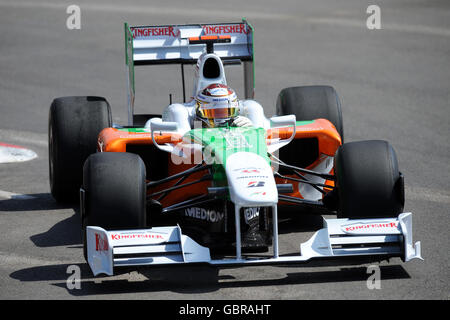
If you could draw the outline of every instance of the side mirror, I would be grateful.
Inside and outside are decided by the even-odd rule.
[[[296,115],[286,115],[284,116],[277,116],[270,118],[270,122],[271,128],[279,128],[288,127],[292,126],[293,130],[289,138],[283,139],[278,138],[271,140],[276,140],[273,142],[268,144],[268,152],[271,153],[286,145],[292,141],[295,137],[296,133]]]
[[[178,123],[176,122],[165,122],[160,118],[151,118],[150,123],[151,137],[154,145],[161,150],[171,153],[174,149],[174,146],[169,144],[161,145],[157,143],[155,138],[155,133],[158,134],[158,130],[160,135],[164,132],[166,132],[173,133],[178,131]]]
[[[270,121],[271,127],[284,127],[292,125],[295,129],[296,121],[296,116],[294,115],[287,115],[283,116],[275,116],[271,118],[270,117]]]

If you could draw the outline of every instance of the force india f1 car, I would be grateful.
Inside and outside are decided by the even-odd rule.
[[[239,23],[189,25],[125,27],[126,64],[128,72],[128,125],[112,124],[110,104],[102,97],[64,97],[55,99],[50,107],[49,122],[49,164],[51,193],[57,201],[67,201],[79,196],[85,257],[94,275],[101,274],[114,275],[114,268],[128,266],[204,263],[220,266],[301,263],[312,259],[354,256],[400,257],[405,261],[421,257],[420,242],[412,243],[412,213],[404,213],[404,179],[398,168],[396,154],[388,142],[376,140],[343,143],[343,126],[340,102],[335,90],[328,86],[291,87],[282,90],[278,97],[275,116],[266,119],[262,107],[254,100],[253,27],[245,20]],[[185,120],[195,101],[186,101],[184,78],[184,65],[193,64],[195,71],[193,97],[209,84],[227,84],[224,69],[227,65],[243,65],[245,100],[239,100],[240,113],[252,120],[253,127],[205,127]],[[134,77],[135,65],[180,64],[183,87],[183,103],[171,103],[161,115],[134,113],[135,94]],[[299,255],[279,255],[278,232],[278,213],[286,208],[305,209],[323,214],[336,214],[338,219],[324,219],[323,228],[317,231],[310,240],[299,245]],[[269,252],[264,257],[247,254],[255,252]]]

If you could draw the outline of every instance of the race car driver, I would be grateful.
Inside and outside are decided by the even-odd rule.
[[[216,127],[227,126],[246,127],[250,126],[257,127],[270,127],[270,125],[265,117],[262,106],[254,100],[238,100],[235,91],[228,86],[221,83],[213,83],[208,85],[203,89],[198,92],[192,100],[184,104],[178,103],[171,104],[164,108],[162,115],[162,121],[167,122],[177,122],[179,133],[184,133],[196,127]],[[150,127],[150,120],[146,123],[146,127]]]
[[[229,126],[244,127],[252,126],[252,122],[249,118],[239,115],[240,111],[240,106],[235,91],[226,85],[217,83],[218,84],[211,84],[197,94],[195,98],[196,105],[195,108],[195,114],[196,118],[203,122],[206,127],[221,127],[229,125]]]

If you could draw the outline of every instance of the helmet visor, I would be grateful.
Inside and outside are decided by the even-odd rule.
[[[234,101],[235,102],[216,104],[207,104],[198,102],[197,111],[198,116],[204,119],[210,120],[219,119],[228,119],[236,117],[239,113],[238,102]]]

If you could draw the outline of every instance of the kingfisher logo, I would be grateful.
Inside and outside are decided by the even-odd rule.
[[[256,169],[245,169],[240,172],[242,173],[248,173],[246,174],[251,173],[260,173],[260,171]]]
[[[248,183],[247,188],[262,187],[266,186],[264,181],[252,181]]]
[[[173,27],[174,26],[168,26],[166,27],[145,27],[131,28],[131,29],[133,33],[133,38],[158,37],[159,36],[178,37],[179,35],[179,31],[178,29]]]
[[[95,233],[96,247],[96,251],[108,251],[108,242],[106,236],[98,233]]]
[[[112,233],[114,234],[111,234],[111,240],[119,240],[138,239],[147,239],[164,240],[164,239],[163,235],[159,234],[151,233],[124,233],[120,234],[116,233]]]
[[[202,26],[204,35],[211,35],[230,34],[246,34],[249,32],[248,31],[245,24],[234,24],[230,25],[206,25]]]
[[[341,226],[341,230],[346,233],[353,234],[377,234],[394,233],[394,234],[399,232],[398,227],[398,221],[393,222],[389,222],[369,223],[357,223],[345,225]]]
[[[259,196],[257,195],[265,196],[267,193],[264,191],[257,191],[259,192],[254,192],[249,195],[252,196]]]

